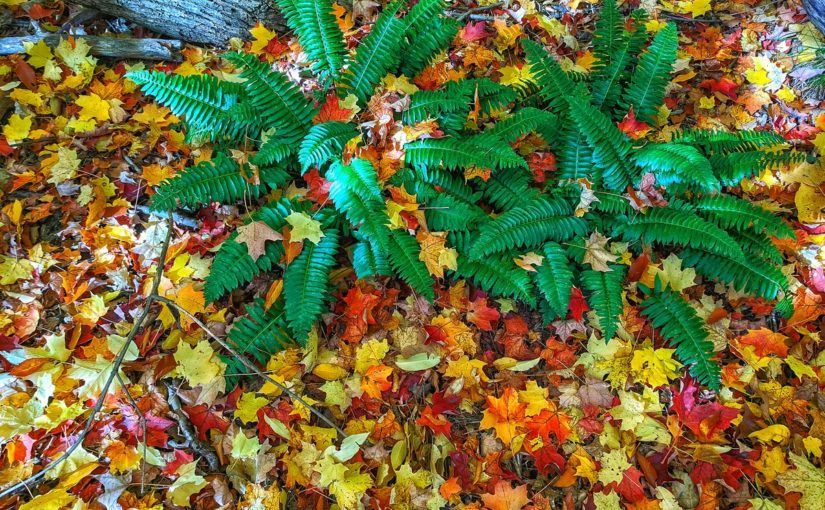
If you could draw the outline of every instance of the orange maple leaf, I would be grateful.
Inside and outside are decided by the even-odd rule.
[[[526,411],[527,405],[523,403],[519,402],[518,395],[512,387],[506,387],[500,399],[492,396],[487,396],[488,408],[484,411],[484,415],[480,425],[482,429],[487,429],[494,428],[497,436],[504,443],[509,445],[513,438],[521,433]]]
[[[372,366],[368,368],[361,381],[361,387],[364,392],[371,397],[377,399],[381,397],[381,392],[389,390],[392,386],[392,381],[388,380],[392,372],[392,367],[382,364]]]
[[[481,497],[485,506],[491,510],[521,510],[529,501],[526,484],[512,488],[509,481],[500,480],[495,485],[493,494],[483,494]]]

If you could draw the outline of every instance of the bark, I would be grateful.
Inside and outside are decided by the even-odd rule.
[[[802,0],[802,4],[810,19],[810,20],[819,31],[825,34],[825,0]]]
[[[178,40],[150,39],[146,38],[142,39],[92,36],[72,36],[78,39],[84,39],[90,46],[90,51],[93,55],[126,59],[181,61],[182,57],[180,51],[184,44]],[[7,55],[25,52],[24,42],[36,43],[40,40],[44,40],[48,46],[53,48],[57,46],[61,37],[66,39],[67,35],[51,34],[41,34],[28,36],[0,38],[0,55]]]
[[[284,21],[277,9],[273,0],[75,0],[76,3],[98,10],[105,14],[126,19],[160,34],[194,43],[221,46],[226,46],[231,37],[250,38],[249,29],[260,21],[268,27],[282,32],[286,31]]]

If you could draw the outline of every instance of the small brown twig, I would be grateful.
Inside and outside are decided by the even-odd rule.
[[[489,5],[481,6],[462,11],[447,11],[447,16],[454,17],[458,21],[462,21],[467,18],[476,19],[480,16],[485,20],[492,19],[496,19],[493,17],[480,15],[479,13],[486,12],[505,5],[505,1],[500,1]]]
[[[128,350],[138,331],[149,316],[152,304],[157,293],[163,273],[165,261],[174,228],[171,214],[169,214],[167,234],[161,249],[158,264],[150,294],[146,297],[146,301],[142,312],[130,331],[124,343],[113,362],[113,369],[107,378],[102,388],[101,393],[83,429],[73,444],[59,457],[47,465],[40,471],[17,483],[0,493],[0,498],[12,495],[22,490],[29,490],[29,485],[39,480],[71,456],[76,449],[81,445],[92,429],[97,414],[102,408],[107,394],[120,369]]]
[[[213,448],[212,448],[200,440],[196,431],[188,417],[183,411],[181,402],[176,390],[169,381],[163,381],[167,391],[167,401],[172,412],[176,419],[180,431],[186,442],[184,446],[190,447],[207,461],[212,472],[217,472],[220,467],[220,462]]]

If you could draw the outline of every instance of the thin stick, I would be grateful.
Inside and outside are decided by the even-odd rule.
[[[116,371],[116,377],[124,391],[128,401],[140,418],[142,446],[141,471],[141,494],[143,494],[145,490],[146,460],[147,452],[147,429],[145,416],[126,385],[118,371]]]
[[[202,322],[191,313],[183,308],[175,302],[162,296],[154,295],[155,300],[176,308],[182,314],[186,316],[205,332],[209,337],[220,345],[236,358],[252,373],[276,386],[284,393],[304,406],[315,416],[329,426],[335,429],[341,437],[345,438],[349,435],[341,429],[336,423],[315,408],[307,402],[299,395],[286,386],[269,375],[260,371],[251,361],[214,333]]]
[[[138,331],[149,316],[152,303],[159,287],[164,268],[166,255],[168,250],[174,225],[170,213],[168,231],[162,247],[155,276],[150,294],[147,296],[143,311],[129,333],[122,347],[115,358],[112,371],[107,378],[102,388],[100,396],[87,420],[84,428],[76,440],[62,455],[35,474],[28,477],[0,493],[0,498],[12,495],[23,489],[29,490],[29,484],[39,480],[71,456],[74,451],[81,445],[90,432],[95,421],[95,416],[101,410],[110,388],[121,366],[130,346]]]

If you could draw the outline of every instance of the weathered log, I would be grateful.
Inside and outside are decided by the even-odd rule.
[[[250,28],[260,21],[270,28],[285,31],[285,24],[273,0],[74,0],[75,2],[115,17],[121,17],[163,35],[195,43],[219,46],[225,46],[231,37],[248,38]]]
[[[802,0],[802,4],[810,20],[817,29],[825,35],[825,0]]]
[[[98,56],[111,57],[122,59],[131,59],[181,61],[182,57],[180,50],[184,47],[181,40],[155,39],[141,39],[94,36],[72,36],[78,39],[82,39],[89,44],[91,54]],[[47,45],[53,48],[59,44],[61,37],[66,39],[67,35],[52,34],[40,34],[27,36],[0,38],[0,55],[6,55],[25,52],[24,42],[36,43],[41,40],[45,41]]]

